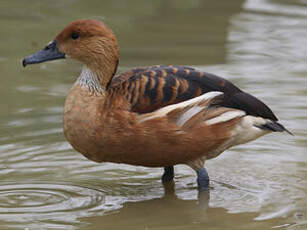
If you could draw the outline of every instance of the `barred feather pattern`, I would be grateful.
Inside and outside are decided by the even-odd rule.
[[[259,116],[274,121],[278,120],[269,107],[253,96],[241,90],[229,81],[225,79],[209,73],[198,71],[193,68],[181,66],[158,66],[136,68],[121,74],[113,78],[110,87],[114,94],[119,94],[124,95],[131,105],[131,111],[139,113],[148,113],[167,105],[173,104],[188,100],[208,92],[215,91],[219,91],[225,94],[224,98],[220,105],[225,107],[237,109],[245,111],[247,115]]]

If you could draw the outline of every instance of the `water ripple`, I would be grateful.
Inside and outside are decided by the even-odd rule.
[[[7,222],[19,222],[26,226],[26,223],[35,222],[69,222],[69,224],[78,223],[77,218],[88,216],[94,212],[99,212],[103,213],[104,209],[105,197],[104,192],[99,190],[80,186],[72,185],[40,183],[31,183],[27,184],[6,184],[0,185],[0,220]]]

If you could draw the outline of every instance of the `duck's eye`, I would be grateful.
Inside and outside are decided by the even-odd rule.
[[[71,34],[71,38],[75,40],[79,38],[79,34],[75,32],[74,32]]]

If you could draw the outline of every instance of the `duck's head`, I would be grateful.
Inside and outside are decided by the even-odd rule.
[[[67,26],[43,49],[27,57],[23,61],[23,66],[31,64],[40,63],[52,60],[70,57],[83,63],[94,72],[105,75],[112,75],[116,70],[118,59],[119,57],[117,40],[113,32],[100,21],[96,20],[79,20],[73,22]]]

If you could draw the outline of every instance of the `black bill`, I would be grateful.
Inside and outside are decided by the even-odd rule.
[[[65,54],[60,52],[58,49],[57,42],[56,40],[55,40],[50,43],[43,49],[25,58],[22,63],[24,67],[29,64],[41,63],[46,61],[58,59],[65,58]]]

